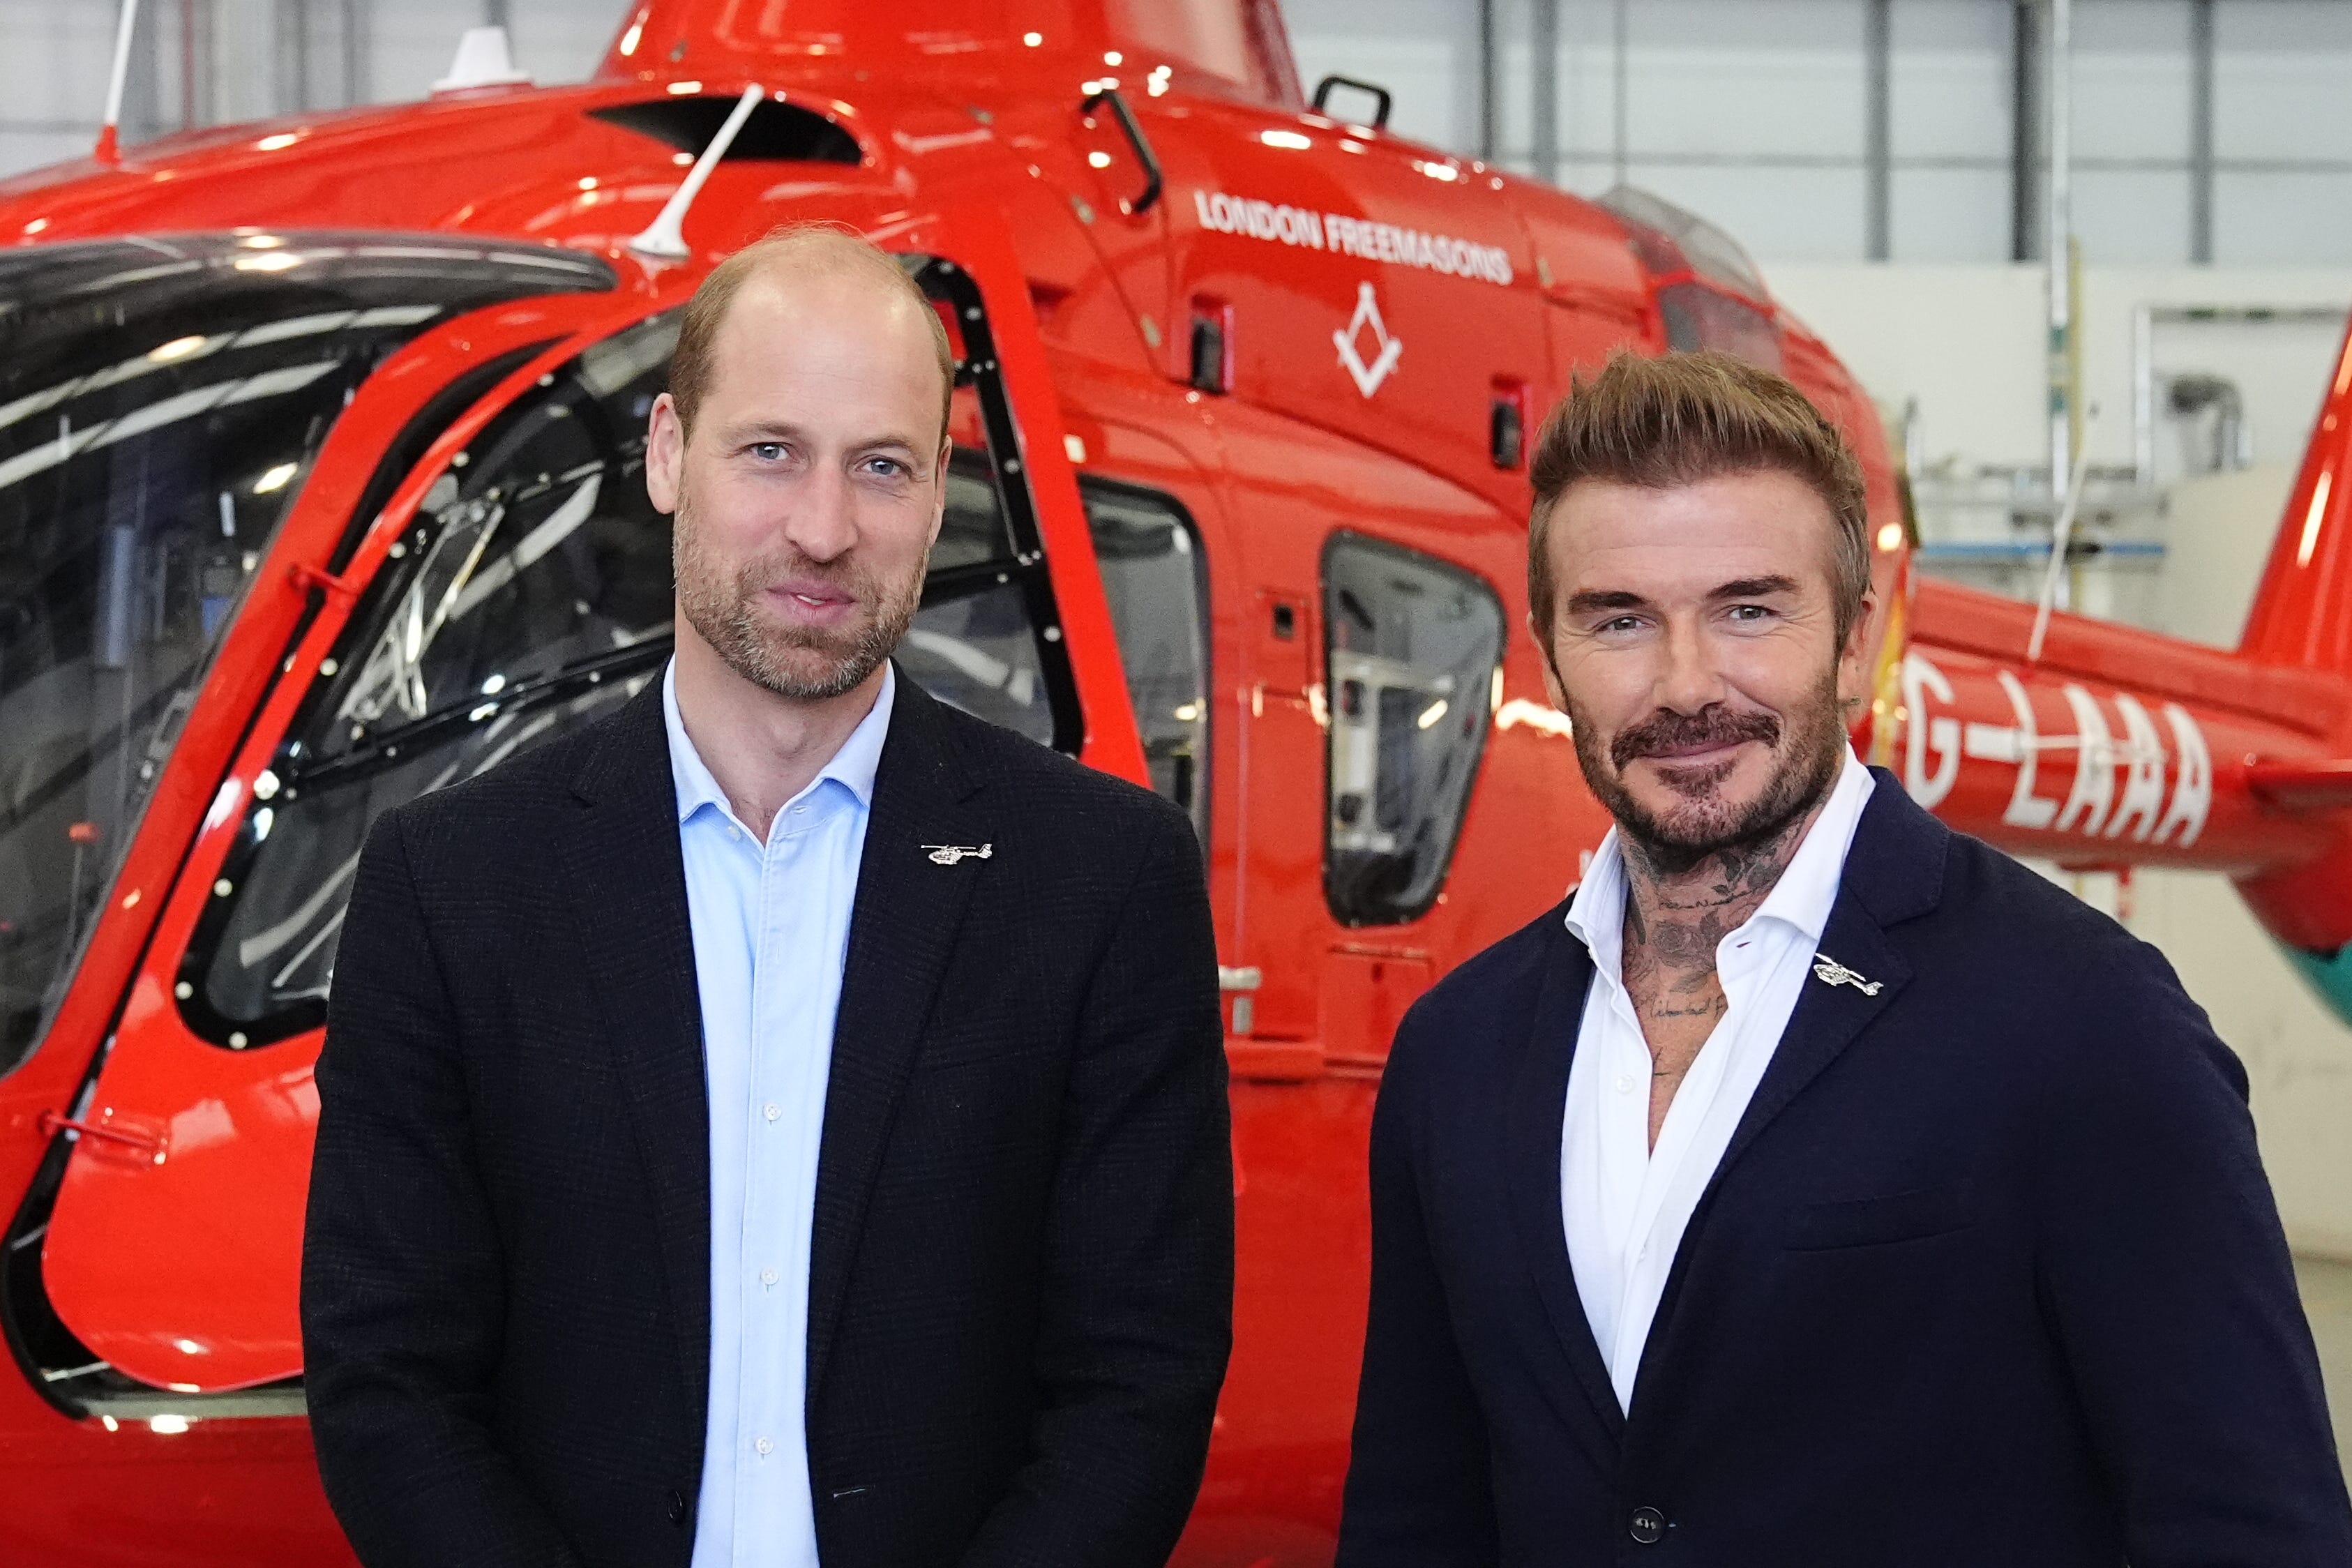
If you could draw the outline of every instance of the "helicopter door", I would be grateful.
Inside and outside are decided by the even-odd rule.
[[[82,1373],[194,1394],[245,1388],[299,1373],[299,1259],[317,1100],[312,1079],[349,881],[368,827],[388,807],[471,776],[610,713],[659,676],[671,638],[670,521],[646,502],[642,474],[646,415],[664,383],[677,327],[675,312],[650,317],[541,363],[543,374],[510,402],[470,412],[398,488],[344,580],[369,576],[345,619],[317,626],[290,658],[316,673],[291,710],[255,728],[190,855],[88,1105],[47,1233],[42,1272],[56,1315],[102,1367]],[[950,704],[1139,778],[1144,774],[1087,530],[1010,246],[984,232],[971,247],[989,258],[988,301],[1013,300],[1013,320],[992,322],[974,273],[946,260],[908,261],[954,327],[963,369],[954,400],[948,513],[916,620],[898,655],[903,672]],[[1029,441],[1012,416],[1017,391]]]

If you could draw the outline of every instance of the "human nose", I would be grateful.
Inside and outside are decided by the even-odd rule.
[[[1657,702],[1660,707],[1680,713],[1695,713],[1725,699],[1727,686],[1717,665],[1711,641],[1696,619],[1679,618],[1669,623],[1662,646],[1663,663],[1658,677]]]
[[[858,537],[852,485],[837,467],[827,464],[815,466],[798,489],[785,529],[786,539],[809,559],[821,564],[840,557],[855,544]]]

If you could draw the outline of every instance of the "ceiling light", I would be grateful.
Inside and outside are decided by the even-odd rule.
[[[163,363],[184,358],[204,347],[207,341],[204,335],[191,335],[170,341],[151,351],[147,356],[152,363]]]
[[[280,250],[241,258],[233,264],[237,270],[277,271],[288,269],[300,265],[302,258],[293,253]]]
[[[252,493],[258,495],[272,493],[283,488],[298,471],[298,465],[291,463],[281,463],[267,470],[256,482]]]

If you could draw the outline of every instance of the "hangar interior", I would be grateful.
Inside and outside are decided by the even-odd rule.
[[[1776,297],[1846,359],[1877,403],[1916,487],[1926,569],[2029,598],[2042,591],[2054,514],[2047,329],[2053,277],[2066,279],[2079,350],[2066,374],[2084,476],[2080,527],[2103,548],[2063,574],[2062,603],[2219,647],[2233,647],[2344,329],[2352,265],[2352,7],[2336,0],[2072,0],[2063,72],[2053,73],[2046,0],[1284,0],[1302,79],[1344,73],[1393,91],[1392,131],[1591,195],[1622,184],[1649,189],[1718,224],[1754,255]],[[516,68],[545,84],[585,77],[612,38],[619,6],[573,0],[148,0],[128,57],[122,140],[310,109],[412,100],[432,92],[467,27],[505,27]],[[2165,950],[2252,1075],[2254,1112],[2333,1382],[2339,1429],[2352,1429],[2352,1177],[2342,1129],[2352,1124],[2352,1034],[2313,996],[2223,882],[2207,874],[2074,872],[2056,876]],[[99,130],[120,11],[112,0],[0,0],[0,176],[82,154]]]

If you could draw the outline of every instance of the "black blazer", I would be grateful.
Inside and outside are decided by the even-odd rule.
[[[1341,1568],[1648,1563],[1732,1568],[2316,1568],[2352,1565],[2352,1523],[2311,1341],[2245,1105],[2246,1078],[2157,952],[1998,852],[1937,824],[1880,772],[1819,950],[1879,985],[1876,994],[1812,978],[1679,1248],[1624,1416],[1581,1309],[1564,1240],[1559,1154],[1566,1085],[1592,966],[1556,909],[1464,966],[1416,1005],[1400,1030],[1372,1125],[1373,1268],[1369,1331],[1339,1553]]]
[[[1214,952],[1200,850],[1185,816],[1162,800],[941,705],[902,676],[875,785],[843,981],[814,1206],[806,1417],[818,1541],[826,1567],[1013,1564],[1158,1568],[1196,1496],[1230,1340],[1233,1183]],[[659,685],[608,721],[387,816],[369,836],[343,931],[324,1051],[301,1294],[310,1412],[329,1500],[369,1565],[687,1565],[703,1452],[709,1344],[708,1120],[697,984]],[[925,846],[989,844],[990,858],[935,864]]]

